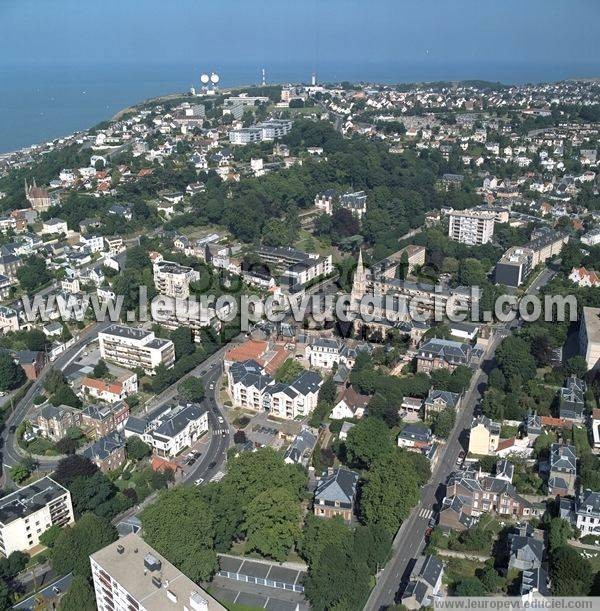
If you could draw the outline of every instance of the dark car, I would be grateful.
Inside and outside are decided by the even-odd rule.
[[[16,432],[17,428],[15,425],[12,425],[9,429],[9,433],[14,434]]]
[[[208,466],[208,468],[209,470],[214,468],[215,467],[217,463],[214,461],[212,461]]]
[[[196,460],[195,458],[191,458],[185,463],[189,466],[195,464]]]

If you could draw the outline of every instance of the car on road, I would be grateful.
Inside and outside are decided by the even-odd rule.
[[[431,528],[435,527],[436,523],[436,519],[435,517],[431,517],[429,521],[428,526]]]
[[[217,421],[220,423],[218,424],[223,424],[224,422],[224,420],[222,416],[218,416],[217,419]]]
[[[57,595],[61,593],[60,587],[54,586],[52,588],[53,593]]]
[[[185,464],[189,466],[195,464],[196,460],[195,458],[191,458],[187,460]]]
[[[213,469],[216,465],[217,463],[214,461],[212,461],[208,466],[208,470]]]
[[[462,449],[459,453],[458,457],[461,459],[464,459],[465,457],[465,451],[463,450]]]
[[[223,438],[227,436],[227,432],[226,431],[222,431],[222,436]]]
[[[210,367],[211,369],[215,367],[217,364],[216,362],[215,362],[211,364]]]
[[[9,431],[10,434],[14,434],[16,432],[17,428],[15,425],[11,425],[13,426],[10,426]]]
[[[211,390],[214,390],[215,384],[213,383],[212,382],[209,386],[210,391]]]
[[[207,370],[202,370],[200,374],[202,376],[204,376],[207,372]]]
[[[195,480],[194,484],[197,486],[198,486],[204,483],[204,479],[203,478],[199,478]]]

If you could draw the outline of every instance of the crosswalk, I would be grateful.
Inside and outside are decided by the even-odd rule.
[[[221,435],[224,433],[228,433],[228,429],[226,428],[216,428],[218,429],[213,429],[213,435]]]
[[[430,519],[433,515],[434,512],[430,509],[424,508],[424,507],[419,510],[418,516],[421,518]]]

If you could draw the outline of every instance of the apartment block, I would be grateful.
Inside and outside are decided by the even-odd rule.
[[[580,352],[586,359],[588,370],[597,370],[600,362],[600,308],[588,307],[584,307],[579,332],[579,338]]]
[[[155,286],[159,293],[168,296],[176,298],[185,299],[189,297],[190,293],[189,287],[190,283],[199,279],[199,273],[190,267],[183,266],[171,261],[161,260],[155,262],[153,266],[153,271]]]
[[[182,573],[142,539],[139,535],[132,533],[99,550],[90,556],[90,561],[98,611],[225,611],[224,607]]]
[[[533,260],[534,254],[532,250],[528,248],[518,247],[512,247],[506,251],[496,265],[495,276],[495,283],[513,287],[519,287],[533,268]]]
[[[98,334],[101,358],[131,369],[140,368],[148,374],[153,374],[160,363],[169,368],[173,366],[175,359],[174,343],[170,340],[157,338],[153,332],[138,328],[115,324]]]
[[[0,499],[0,553],[7,558],[13,551],[21,551],[26,552],[39,545],[39,536],[53,525],[65,526],[74,522],[73,510],[69,491],[49,477],[44,477],[39,480],[12,493]]]
[[[467,211],[454,211],[448,215],[449,219],[449,230],[448,234],[450,238],[461,243],[469,245],[482,245],[488,243],[492,238],[494,231],[495,215],[489,212],[479,211]]]

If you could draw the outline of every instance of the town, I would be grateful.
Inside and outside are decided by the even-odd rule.
[[[600,596],[600,84],[589,79],[520,86],[476,81],[396,85],[310,82],[225,89],[214,73],[188,92],[145,101],[88,130],[0,156],[0,398],[3,492],[0,501],[0,587],[2,608],[119,609],[418,609],[454,596],[513,596],[529,602],[553,596]],[[209,294],[239,301],[245,295],[284,296],[292,306],[306,297],[350,296],[351,322],[322,320],[312,311],[299,322],[288,309],[276,323],[264,317],[245,329],[229,305],[181,308],[177,304]],[[507,294],[517,306],[545,296],[575,297],[575,310],[561,319],[550,308],[537,318],[500,316],[494,303]],[[461,301],[482,315],[462,322],[432,317],[436,302]],[[165,305],[160,320],[141,320],[139,288]],[[120,297],[123,307],[116,319],[97,320],[89,296],[108,307]],[[418,300],[421,318],[389,305]],[[25,303],[41,297],[44,305],[32,314]]]

